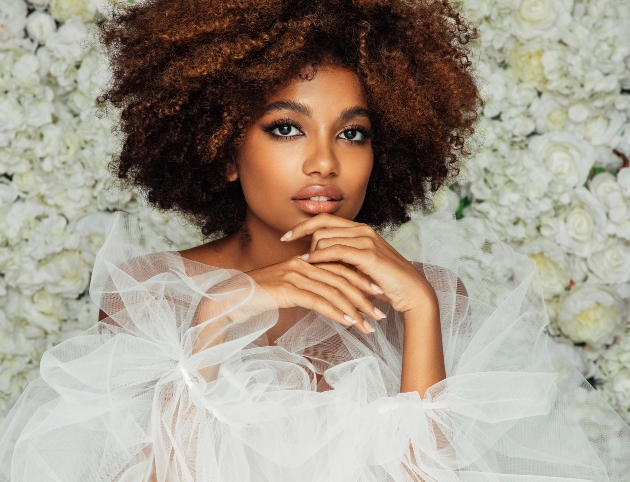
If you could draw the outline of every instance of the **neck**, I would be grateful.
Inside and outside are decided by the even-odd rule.
[[[280,232],[265,223],[248,210],[245,225],[243,229],[230,238],[230,242],[234,255],[234,260],[238,270],[246,272],[282,262],[292,257],[301,255],[309,251],[310,245],[310,237],[294,242],[283,242],[279,240],[285,232]]]

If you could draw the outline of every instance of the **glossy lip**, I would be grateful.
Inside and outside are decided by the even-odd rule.
[[[306,187],[299,191],[292,197],[292,201],[299,209],[308,214],[312,214],[331,213],[335,211],[340,207],[343,196],[340,190],[334,186],[311,185]],[[309,198],[316,196],[324,196],[333,199],[330,201],[311,201]]]

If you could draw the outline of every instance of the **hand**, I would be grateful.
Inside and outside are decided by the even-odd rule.
[[[376,294],[381,292],[365,276],[337,263],[326,263],[326,268],[315,266],[295,257],[284,262],[251,271],[247,273],[262,289],[272,297],[279,308],[289,308],[298,306],[313,310],[345,326],[354,326],[363,333],[375,331],[369,322],[365,322],[359,310],[376,320],[385,317],[363,293]]]
[[[366,225],[328,214],[320,214],[301,223],[283,236],[282,240],[289,242],[312,234],[311,249],[301,258],[309,263],[347,278],[353,270],[344,266],[344,264],[354,266],[363,274],[368,276],[385,294],[393,308],[403,314],[419,308],[429,300],[435,300],[435,295],[431,286],[412,264],[403,257],[370,227]]]

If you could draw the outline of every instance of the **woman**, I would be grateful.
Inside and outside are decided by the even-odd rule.
[[[1,480],[222,481],[528,481],[623,480],[629,467],[630,430],[558,352],[543,331],[546,320],[540,295],[531,287],[532,263],[514,253],[486,231],[433,216],[417,222],[423,263],[409,263],[378,234],[408,220],[408,208],[425,204],[429,194],[453,178],[480,104],[465,45],[475,34],[447,2],[357,0],[214,2],[159,0],[119,9],[101,33],[112,60],[114,83],[101,100],[121,108],[122,151],[112,164],[119,177],[144,190],[152,204],[192,215],[212,242],[178,253],[161,246],[129,216],[115,215],[95,265],[90,294],[101,309],[100,322],[91,330],[48,351],[42,359],[41,378],[31,383],[0,429]]]

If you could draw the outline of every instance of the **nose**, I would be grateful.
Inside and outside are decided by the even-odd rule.
[[[324,178],[338,175],[340,170],[340,164],[336,156],[332,142],[322,135],[319,139],[313,139],[307,151],[307,155],[302,168],[304,174],[308,176],[318,174]]]

